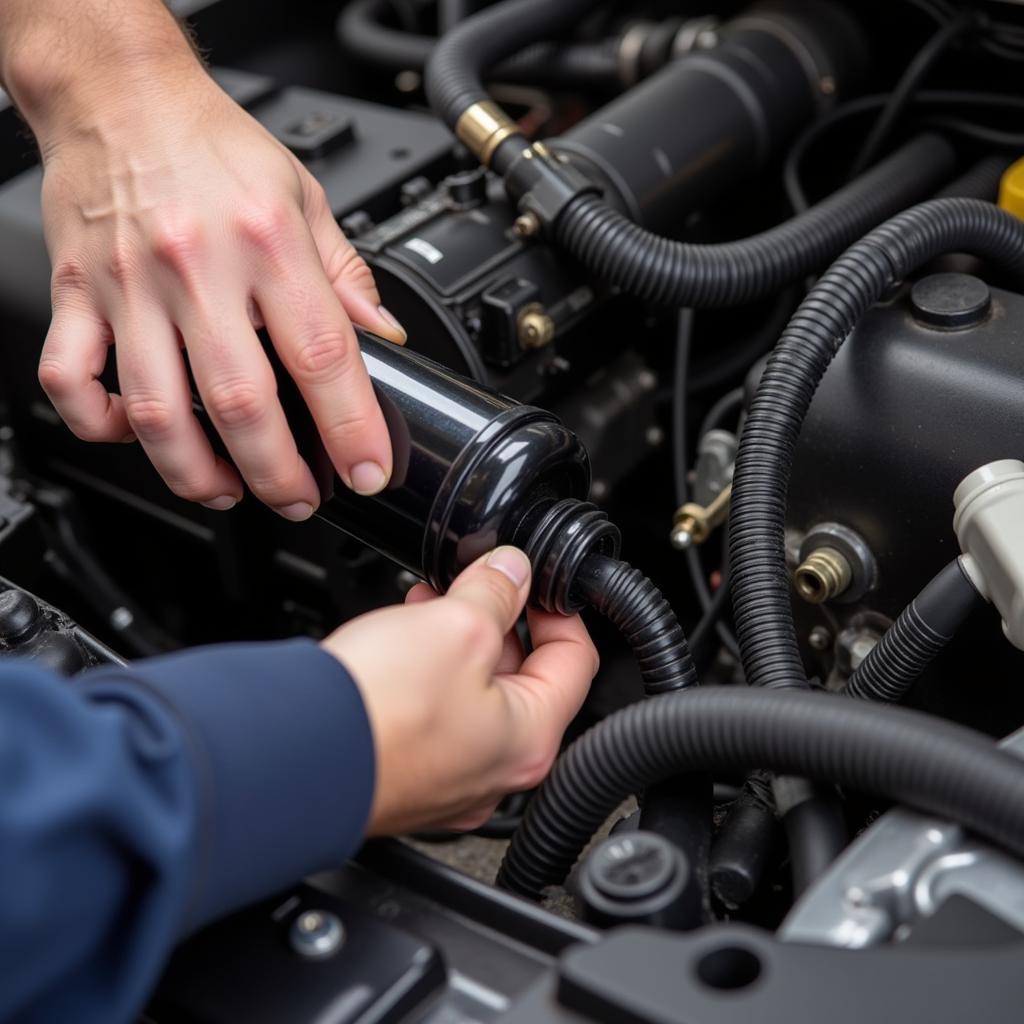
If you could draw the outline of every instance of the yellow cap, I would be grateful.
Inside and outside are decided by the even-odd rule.
[[[999,196],[999,205],[1008,212],[1024,220],[1024,157],[1010,166],[1002,177]]]

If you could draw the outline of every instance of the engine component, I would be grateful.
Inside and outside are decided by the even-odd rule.
[[[1016,647],[1024,649],[1024,564],[1021,529],[1024,497],[1024,463],[1011,459],[991,463],[974,471],[959,486],[954,495],[956,510],[953,526],[964,554],[963,567],[971,581],[982,595],[992,601],[1002,616],[1004,634]]]
[[[61,612],[7,580],[0,578],[0,657],[14,655],[27,658],[61,675],[73,675],[85,668],[101,663],[124,664],[118,656],[97,639],[84,631]]]
[[[864,948],[902,938],[913,925],[938,913],[950,898],[966,898],[1017,929],[1024,929],[1024,870],[1017,860],[968,836],[960,826],[900,809],[888,812],[852,844],[791,911],[780,929],[780,937],[788,941],[857,948]],[[1001,744],[1002,749],[1018,757],[1024,756],[1024,730],[1019,730]]]
[[[522,895],[538,899],[545,886],[561,883],[596,829],[629,793],[673,774],[698,770],[729,771],[740,765],[756,764],[770,770],[821,779],[878,795],[953,819],[1018,853],[1024,849],[1024,776],[1016,759],[976,732],[905,709],[797,691],[777,693],[745,688],[712,688],[653,697],[609,716],[572,744],[541,786],[507,852],[497,882]]]
[[[798,536],[841,509],[842,525],[861,537],[877,563],[875,585],[855,601],[830,605],[825,617],[797,608],[799,635],[806,637],[819,626],[837,635],[880,635],[916,600],[919,587],[942,571],[959,552],[950,523],[950,497],[969,472],[1018,447],[1013,425],[1017,415],[1017,382],[1023,372],[1014,324],[1024,315],[1024,301],[1019,294],[987,285],[958,271],[927,275],[868,311],[837,353],[815,394],[795,451],[786,522],[787,533]],[[925,677],[909,699],[999,734],[1017,699],[999,680],[1020,671],[1019,657],[1000,636],[993,617],[980,616],[953,642],[941,641],[943,678]],[[933,321],[940,306],[945,319],[960,319],[960,311],[975,308],[984,290],[989,312],[978,321],[952,330]],[[977,650],[985,650],[989,671],[977,678],[969,700],[955,681],[973,670]],[[809,651],[808,660],[824,677],[833,666],[828,657]],[[855,665],[838,664],[841,686]],[[921,313],[924,300],[932,313]]]
[[[677,847],[667,839],[655,832],[637,830],[607,838],[586,858],[581,870],[578,885],[584,920],[602,927],[633,923],[669,928],[684,926],[700,917],[700,889],[693,877],[694,870]]]

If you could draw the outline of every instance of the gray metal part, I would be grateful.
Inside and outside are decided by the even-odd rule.
[[[785,941],[822,944],[847,948],[865,948],[901,939],[916,922],[931,916],[953,895],[965,897],[1017,929],[1024,931],[1024,865],[1001,851],[975,840],[959,826],[898,808],[883,815],[850,846],[822,879],[806,892],[783,922],[778,934]],[[1024,728],[1003,740],[1002,748],[1024,759]]]

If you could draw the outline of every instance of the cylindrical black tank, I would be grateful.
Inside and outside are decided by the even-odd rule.
[[[866,51],[859,28],[846,11],[830,3],[760,5],[725,26],[721,43],[709,52],[694,52],[675,61],[548,144],[606,187],[609,200],[620,203],[632,220],[662,232],[708,201],[721,196],[743,180],[751,180],[789,138],[861,74]]]
[[[394,456],[393,475],[385,492],[373,497],[359,497],[341,484],[317,442],[309,440],[306,453],[320,480],[323,500],[318,515],[444,591],[462,569],[494,546],[511,542],[527,550],[535,563],[535,597],[546,587],[554,604],[559,583],[570,584],[575,565],[590,551],[616,554],[619,534],[600,512],[585,502],[590,484],[589,461],[580,441],[552,413],[516,403],[418,355],[360,331],[361,351],[389,428]]]

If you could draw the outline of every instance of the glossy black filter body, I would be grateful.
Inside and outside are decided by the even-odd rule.
[[[394,464],[390,485],[381,494],[368,498],[352,494],[326,466],[322,451],[319,459],[322,501],[318,515],[444,590],[462,568],[496,545],[507,543],[525,544],[542,518],[559,500],[585,500],[591,482],[588,458],[578,439],[551,413],[517,403],[468,380],[411,351],[359,331],[361,351],[391,434]]]

